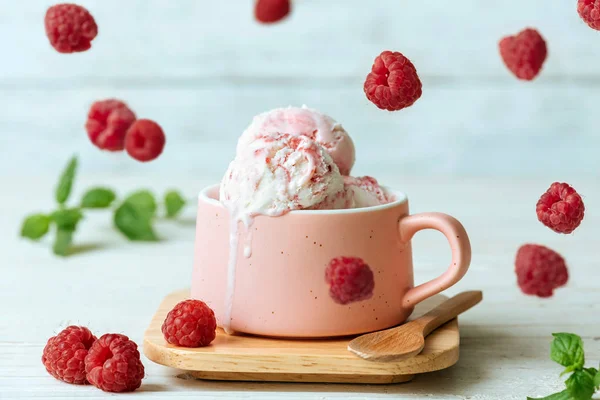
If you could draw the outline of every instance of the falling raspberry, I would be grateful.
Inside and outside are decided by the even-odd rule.
[[[87,374],[87,378],[90,383],[104,391],[111,392],[129,392],[139,388],[145,373],[136,344],[125,335],[117,334],[106,334],[97,339],[89,350],[88,354],[85,359],[85,369]]]
[[[325,282],[330,285],[330,289],[329,293],[331,297],[335,302],[343,305],[349,303],[368,299],[372,297],[374,288],[374,275],[370,268],[362,259],[355,257],[342,257],[333,258],[328,265],[325,272]]]
[[[84,360],[92,344],[97,340],[87,327],[69,326],[63,330],[57,335],[49,339],[43,351],[42,362],[50,374],[56,378],[65,382],[75,384],[87,384]]]
[[[596,30],[600,30],[600,0],[578,0],[577,5],[577,9],[578,13],[583,21],[591,28]]]
[[[532,80],[538,75],[547,56],[547,47],[545,41],[538,31],[532,28],[527,28],[513,36],[507,36],[501,39],[499,43],[500,54],[507,68],[518,78],[524,80]]]
[[[274,23],[279,21],[285,18],[290,12],[291,7],[290,0],[257,0],[254,8],[255,18],[260,22],[266,24]]]
[[[89,138],[94,145],[103,150],[112,151],[122,151],[125,147],[125,138],[127,131],[135,121],[136,117],[135,115],[124,102],[114,99],[108,99],[93,103],[88,113],[88,117],[85,126]]]
[[[515,270],[518,280],[518,284],[524,294],[535,295],[541,297],[549,297],[553,295],[553,290],[557,288],[565,285],[568,279],[568,271],[564,259],[556,252],[544,246],[533,244],[525,244],[519,248],[516,257],[515,266]]]
[[[153,121],[145,119],[140,119],[133,123],[126,135],[125,140],[125,148],[128,154],[133,158],[139,161],[144,162],[150,161],[156,159],[162,152],[166,141],[164,133],[161,127]]]
[[[571,186],[566,183],[555,182],[550,187],[539,199],[536,206],[536,211],[539,221],[557,233],[562,233],[567,234],[573,232],[580,224],[584,216],[585,207],[582,198]]]
[[[184,347],[200,347],[207,346],[216,338],[216,320],[213,310],[200,300],[186,300],[177,304],[168,314],[162,326],[162,331],[166,341],[171,344]]]
[[[45,17],[45,26],[46,34],[52,46],[60,53],[67,53],[82,52],[91,48],[91,42],[96,36],[98,32],[98,28],[92,15],[85,8],[75,4],[59,4],[51,7],[47,10]]]
[[[380,55],[375,58],[371,71],[367,76],[364,85],[364,91],[368,99],[375,104],[378,108],[390,111],[396,111],[411,106],[415,101],[419,99],[422,93],[422,85],[415,68],[409,59],[399,52],[383,51]]]

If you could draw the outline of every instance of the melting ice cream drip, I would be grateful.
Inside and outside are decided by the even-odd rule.
[[[229,253],[227,272],[227,283],[225,295],[225,303],[224,320],[220,322],[222,327],[227,334],[234,333],[231,329],[231,320],[235,288],[235,280],[237,259],[238,237],[238,221],[231,214],[230,217]]]
[[[231,322],[236,282],[237,258],[240,232],[239,227],[241,221],[246,230],[246,234],[243,251],[244,257],[249,258],[252,253],[252,234],[251,227],[255,218],[250,215],[240,215],[235,208],[230,208],[229,249],[228,265],[227,270],[227,283],[225,295],[225,315],[224,320],[220,323],[226,334],[230,334],[234,332],[231,328]]]

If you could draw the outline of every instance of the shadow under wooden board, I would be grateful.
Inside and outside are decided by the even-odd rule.
[[[161,331],[162,324],[168,312],[180,301],[189,298],[189,290],[181,290],[169,294],[163,301],[153,318],[144,336],[144,353],[150,360],[163,365],[184,370],[190,376],[201,379],[247,381],[308,382],[385,384],[411,381],[414,375],[448,368],[456,363],[459,357],[459,329],[457,319],[453,319],[430,334],[426,339],[424,350],[413,358],[397,362],[374,362],[364,360],[346,350],[350,338],[320,339],[282,339],[243,335],[227,335],[219,328],[216,338],[210,346],[202,348],[185,348],[172,346],[165,341]],[[420,316],[448,297],[438,294],[417,306],[411,318]]]

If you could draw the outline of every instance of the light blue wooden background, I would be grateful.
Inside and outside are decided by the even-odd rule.
[[[277,26],[261,26],[252,20],[252,0],[80,0],[94,15],[100,28],[91,52],[64,56],[52,50],[44,36],[43,15],[52,1],[38,0],[16,1],[0,0],[0,130],[0,174],[34,175],[57,172],[71,153],[80,153],[84,172],[94,174],[154,175],[158,178],[173,175],[219,179],[233,154],[236,139],[255,113],[279,106],[308,104],[337,118],[353,136],[358,148],[355,174],[393,173],[402,176],[550,177],[559,179],[599,175],[600,33],[589,29],[577,16],[574,1],[554,0],[441,1],[393,0],[296,0],[291,19]],[[93,100],[114,96],[127,101],[140,117],[151,117],[163,125],[168,137],[165,155],[151,164],[138,164],[124,155],[101,153],[89,144],[83,128],[87,109]],[[423,81],[423,96],[412,108],[394,113],[382,112],[366,100],[361,85],[376,55],[384,49],[400,50],[415,63]],[[497,51],[498,38],[528,26],[536,26],[548,40],[549,56],[542,74],[535,82],[519,82],[504,69]]]

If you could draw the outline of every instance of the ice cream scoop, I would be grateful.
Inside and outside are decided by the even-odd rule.
[[[290,211],[310,208],[344,191],[343,179],[331,157],[325,149],[307,136],[295,136],[284,133],[271,133],[249,139],[244,146],[239,147],[236,157],[231,163],[222,181],[220,191],[220,199],[230,211],[233,218],[244,221],[249,225],[249,219],[257,215],[278,216]]]
[[[347,208],[356,208],[374,206],[388,203],[394,200],[394,196],[387,193],[385,189],[381,187],[375,178],[369,176],[357,177],[345,176],[343,177],[345,188],[346,196],[349,200],[349,204]]]
[[[256,137],[283,133],[295,136],[306,136],[323,146],[332,158],[342,175],[349,175],[355,160],[355,149],[351,138],[341,125],[332,118],[315,110],[304,107],[295,107],[279,108],[257,115],[243,133],[238,142],[237,151],[240,151]]]

